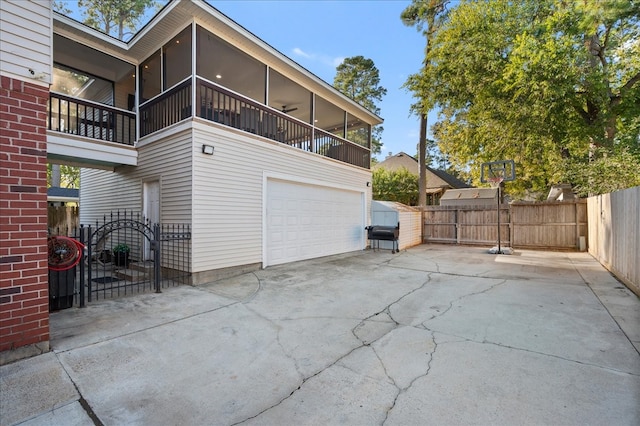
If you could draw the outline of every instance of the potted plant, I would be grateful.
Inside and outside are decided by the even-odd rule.
[[[112,248],[113,256],[113,261],[116,266],[120,266],[127,267],[129,262],[129,257],[130,249],[128,245],[123,243],[119,244]]]

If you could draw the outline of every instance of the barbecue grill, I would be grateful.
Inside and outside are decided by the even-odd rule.
[[[367,226],[366,229],[368,234],[368,238],[372,243],[371,247],[375,250],[374,242],[377,242],[377,247],[379,250],[379,241],[392,241],[392,254],[398,252],[399,252],[398,246],[399,230],[399,221],[397,226],[385,226],[377,225]]]

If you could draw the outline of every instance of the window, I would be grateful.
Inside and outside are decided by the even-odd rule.
[[[89,100],[107,105],[114,106],[114,91],[112,82],[93,75],[58,64],[54,64],[53,71],[53,80],[51,88],[52,91],[81,99]]]

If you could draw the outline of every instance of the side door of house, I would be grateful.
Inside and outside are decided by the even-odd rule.
[[[143,182],[143,213],[149,224],[151,226],[160,222],[160,183],[157,179],[152,181]],[[145,239],[144,255],[145,259],[143,260],[153,260],[153,255],[151,251],[151,246],[149,241]]]

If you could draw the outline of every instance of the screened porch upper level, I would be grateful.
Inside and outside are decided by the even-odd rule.
[[[49,108],[49,130],[119,144],[134,146],[137,141],[180,121],[197,117],[364,168],[369,168],[372,125],[380,124],[379,118],[338,94],[336,89],[318,86],[318,77],[300,75],[300,69],[275,68],[247,53],[195,22],[191,22],[155,50],[151,51],[136,64],[107,54],[59,34],[54,34],[54,75]]]

